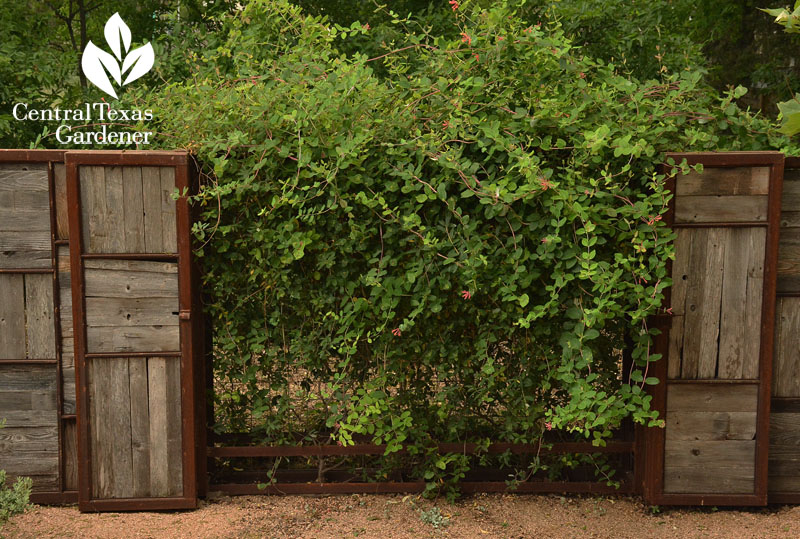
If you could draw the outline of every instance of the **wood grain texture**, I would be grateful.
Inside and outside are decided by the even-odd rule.
[[[772,397],[800,397],[800,297],[784,297],[777,298],[776,305],[772,390]]]
[[[685,326],[693,330],[684,332],[684,339],[681,375],[683,379],[710,378],[715,377],[718,352],[719,328],[723,274],[724,269],[723,265],[726,231],[718,228],[707,228],[694,231],[688,271],[692,277],[687,287],[685,313]]]
[[[0,214],[0,268],[9,269],[46,268],[50,266],[50,258],[49,175],[46,164],[2,164],[0,168]]]
[[[178,285],[177,278],[177,264],[160,262],[103,260],[85,260],[85,281],[87,297],[126,298],[177,298]]]
[[[767,218],[767,196],[758,195],[750,196],[737,195],[735,196],[684,196],[675,198],[675,223],[682,223],[746,222],[765,222]]]
[[[87,324],[94,327],[115,326],[125,327],[130,326],[163,325],[178,326],[178,300],[177,296],[173,298],[120,298],[90,297],[86,299],[86,310]]]
[[[180,350],[179,333],[179,326],[146,326],[104,327],[87,326],[87,353],[139,352],[174,352]]]
[[[728,440],[754,440],[756,432],[756,410],[749,412],[680,412],[670,411],[666,419],[667,426],[665,435],[667,440],[699,441]]]
[[[105,196],[106,220],[102,225],[104,229],[106,241],[98,252],[107,253],[118,253],[125,252],[125,211],[123,193],[123,176],[121,167],[110,166],[105,168],[104,172],[105,180]]]
[[[111,385],[108,381],[111,377],[111,360],[92,360],[87,361],[88,371],[90,400],[89,405],[89,441],[90,439],[92,482],[91,489],[93,498],[110,498],[114,496],[114,474],[113,463],[114,455],[112,441],[114,435],[113,430],[112,412],[110,408],[111,398]]]
[[[109,384],[110,400],[108,404],[108,411],[111,416],[111,438],[112,464],[114,473],[111,491],[114,498],[133,497],[132,458],[131,421],[131,402],[128,358],[95,360],[108,362],[109,378],[105,383]]]
[[[26,342],[24,313],[25,309],[24,277],[20,274],[0,274],[0,317],[0,359],[18,359],[26,357]]]
[[[162,245],[164,252],[171,253],[177,253],[176,201],[172,197],[175,190],[175,169],[171,167],[161,167],[159,170],[160,174],[161,190],[161,217]]]
[[[165,252],[163,241],[161,207],[161,180],[159,168],[155,167],[142,167],[142,184],[144,219],[145,245],[146,252],[151,253],[160,253]]]
[[[21,476],[31,476],[35,491],[52,490],[58,479],[58,417],[56,395],[57,389],[55,368],[48,365],[0,365],[0,418],[6,419],[6,427],[0,430],[0,469],[4,469],[12,479]]]
[[[77,490],[78,486],[78,465],[77,442],[77,430],[75,421],[68,421],[64,420],[63,435],[64,439],[63,443],[64,459],[64,481],[66,490]]]
[[[791,448],[797,454],[795,458],[800,458],[800,413],[778,413],[774,412],[770,414],[770,447],[777,446],[785,446]],[[773,456],[772,450],[769,456]]]
[[[146,253],[144,226],[144,205],[142,187],[142,171],[140,167],[122,167],[123,181],[124,218],[125,238],[124,253]]]
[[[141,358],[129,358],[130,392],[131,441],[132,453],[132,495],[137,498],[150,495],[150,425],[147,358]]]
[[[718,441],[682,441],[675,440],[665,442],[664,492],[669,493],[750,493],[755,491],[755,441],[740,441],[736,440]]]
[[[758,368],[760,353],[762,294],[764,282],[764,268],[766,236],[763,228],[731,228],[726,231],[725,255],[720,327],[718,367],[716,377],[720,379],[758,379]]]
[[[676,412],[751,412],[757,409],[758,384],[720,384],[710,385],[688,384],[669,384],[667,390],[667,406],[668,414]]]
[[[27,345],[27,357],[38,359],[56,359],[55,343],[56,339],[54,321],[53,282],[53,276],[49,274],[28,274],[24,276],[26,310],[25,314]]]
[[[777,292],[800,292],[800,228],[792,227],[782,227],[780,231],[777,272],[778,273],[777,288]]]
[[[676,196],[699,195],[768,195],[770,167],[705,167],[702,173],[692,171],[686,175],[679,175],[676,179]]]
[[[104,252],[108,241],[106,224],[108,220],[108,212],[106,204],[105,168],[100,166],[78,166],[78,172],[80,184],[81,207],[82,241],[85,252],[90,253],[99,253]]]
[[[66,187],[66,166],[62,163],[54,163],[54,178],[56,221],[56,238],[63,240],[69,239],[68,209]]]

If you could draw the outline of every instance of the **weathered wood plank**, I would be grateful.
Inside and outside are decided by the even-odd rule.
[[[777,298],[776,307],[775,335],[772,385],[773,389],[772,396],[777,397],[800,397],[800,297]]]
[[[24,319],[24,284],[23,275],[17,274],[0,274],[0,316],[0,359],[20,359],[26,357],[26,345]]]
[[[57,421],[58,417],[56,412],[52,410],[33,410],[27,411],[11,410],[3,411],[3,417],[6,421],[6,428],[15,427],[33,428],[36,427],[48,427],[57,425]]]
[[[64,164],[57,162],[54,166],[54,188],[56,216],[56,238],[64,240],[69,239],[69,233],[68,210],[66,188],[66,169]]]
[[[13,209],[4,209],[0,214],[0,233],[7,232],[45,232],[49,238],[50,228],[50,218],[49,214],[40,210],[25,208],[19,209],[15,208]]]
[[[68,414],[76,414],[76,384],[74,364],[71,362],[69,367],[62,367],[62,376],[63,380],[62,391],[62,399],[63,413]]]
[[[55,342],[54,310],[53,293],[53,276],[49,274],[26,274],[24,278],[26,309],[27,339],[27,358],[56,359]]]
[[[4,411],[11,410],[23,411],[28,410],[57,410],[57,398],[55,388],[48,390],[10,390],[3,388],[0,394],[0,419]]]
[[[105,168],[101,166],[78,166],[78,172],[80,180],[82,239],[85,251],[89,253],[97,253],[108,252],[105,248],[107,244],[107,220],[105,174]]]
[[[132,458],[131,413],[131,404],[129,366],[127,358],[102,360],[108,362],[110,376],[106,382],[110,387],[110,399],[108,412],[111,416],[111,439],[113,475],[112,497],[117,498],[133,497]]]
[[[770,447],[781,445],[792,447],[797,453],[796,458],[800,458],[800,413],[776,413],[772,412],[770,415],[770,427],[769,431]],[[772,451],[770,451],[770,456],[773,456]]]
[[[797,211],[797,206],[796,206],[790,210],[784,211],[781,212],[780,220],[780,224],[781,228],[795,228],[800,227],[800,211]]]
[[[111,360],[93,360],[88,360],[89,370],[89,379],[91,395],[90,400],[90,423],[89,428],[91,444],[92,474],[92,492],[94,498],[111,498],[114,494],[114,450],[112,439],[114,435],[114,427],[112,418],[113,411],[111,407],[111,385],[108,381],[111,377]]]
[[[763,278],[763,267],[766,237],[765,231],[760,228],[739,228],[728,230],[725,255],[720,329],[719,336],[719,354],[717,372],[717,379],[754,379],[758,377],[758,367],[760,352],[761,317]]]
[[[106,236],[106,241],[102,252],[111,253],[117,253],[126,252],[125,247],[126,243],[125,236],[125,217],[122,168],[117,166],[107,166],[105,170],[106,221],[104,225]]]
[[[172,253],[177,252],[176,210],[176,202],[172,197],[175,187],[175,169],[172,167],[160,167],[161,194],[161,210],[162,246],[165,252]]]
[[[87,352],[94,353],[121,352],[169,352],[180,351],[179,326],[138,326],[116,327],[101,327],[87,326]]]
[[[24,247],[19,247],[20,242],[10,245],[15,241],[12,237],[11,239],[6,235],[12,233],[0,233],[0,269],[10,269],[49,268],[51,265],[51,257],[49,244],[46,250],[42,248],[29,249]]]
[[[49,427],[7,427],[0,430],[0,454],[12,455],[13,454],[21,454],[31,451],[58,452],[58,430],[56,426]]]
[[[675,259],[672,267],[673,285],[671,291],[671,307],[674,316],[672,320],[669,338],[668,375],[671,379],[680,378],[684,343],[684,332],[687,291],[692,280],[701,276],[690,274],[689,267],[691,256],[691,252],[694,235],[692,230],[684,228],[676,230],[675,251]]]
[[[723,264],[724,248],[729,238],[727,229],[707,228],[694,231],[688,272],[692,276],[687,287],[685,325],[694,330],[685,332],[681,372],[681,379],[715,378],[718,353],[719,325],[723,276],[724,268]]]
[[[147,253],[160,253],[165,252],[163,242],[161,207],[161,181],[159,167],[142,167],[142,183],[144,218],[145,248]]]
[[[166,377],[166,358],[147,358],[150,420],[149,438],[150,442],[150,488],[151,496],[169,496],[169,491],[168,411],[171,404],[168,399]]]
[[[699,195],[768,195],[770,167],[705,167],[701,175],[692,170],[688,175],[681,175],[676,178],[676,196]]]
[[[784,177],[782,185],[781,202],[781,207],[782,211],[797,211],[800,206],[800,178],[796,174],[796,170],[785,169],[784,173]]]
[[[150,423],[147,362],[147,358],[129,358],[130,387],[132,467],[132,495],[136,497],[150,496]]]
[[[115,261],[105,260],[94,260],[92,265],[87,259],[85,273],[86,297],[124,298],[173,298],[177,296],[178,287],[177,276],[177,265],[173,263],[149,262],[138,262],[129,265],[130,270],[102,269],[97,268],[104,265],[109,268],[116,266]]]
[[[178,298],[112,298],[90,297],[86,299],[86,312],[87,324],[94,327],[119,326],[178,325]]]
[[[667,388],[667,415],[677,412],[751,412],[757,409],[758,384],[748,384],[715,385],[705,384],[669,384]]]
[[[123,167],[122,171],[123,175],[124,224],[125,228],[125,240],[124,253],[146,253],[145,247],[143,198],[142,183],[142,171],[140,167]]]
[[[753,492],[755,488],[754,478],[755,466],[755,441],[728,440],[724,441],[692,441],[674,440],[665,442],[664,491],[668,493],[742,493]]]
[[[789,493],[800,492],[800,476],[772,475],[768,475],[768,493]]]
[[[14,164],[4,164],[0,170],[0,191],[25,192],[49,192],[48,175],[48,168],[46,164],[26,164],[22,165]]]
[[[63,434],[64,440],[63,444],[64,458],[64,478],[66,490],[77,490],[78,486],[78,465],[77,442],[77,430],[75,421],[64,421]]]
[[[670,411],[666,418],[667,425],[665,434],[667,440],[701,441],[722,440],[754,440],[756,431],[756,414],[755,410],[751,412],[678,412]]]
[[[58,452],[57,451],[31,451],[23,453],[17,452],[10,454],[0,454],[0,469],[3,469],[17,476],[52,475],[57,474],[58,468]]]
[[[176,357],[166,358],[166,389],[169,406],[167,410],[167,453],[169,469],[168,482],[168,496],[181,496],[183,491],[182,438],[181,429],[182,425],[181,418],[181,383],[180,358]]]
[[[737,195],[735,196],[687,196],[675,198],[675,223],[682,223],[743,222],[762,222],[767,220],[767,196],[749,196]]]

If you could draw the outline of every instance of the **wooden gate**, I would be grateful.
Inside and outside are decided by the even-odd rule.
[[[666,428],[647,430],[644,494],[650,504],[759,505],[767,504],[767,456],[776,272],[781,186],[784,159],[781,153],[674,154],[667,156],[679,164],[685,158],[690,165],[704,164],[703,174],[694,172],[671,179],[672,204],[666,220],[676,230],[675,257],[671,270],[673,284],[667,303],[672,310],[656,343],[657,352],[663,354],[663,359],[655,363],[656,375],[663,382],[654,389],[653,404],[666,420]]]
[[[66,501],[70,498],[65,493],[75,489],[76,452],[74,442],[74,372],[72,368],[71,341],[64,342],[59,328],[61,320],[59,300],[66,303],[69,311],[69,294],[60,294],[57,250],[67,242],[66,201],[59,193],[64,193],[63,151],[2,150],[0,154],[0,419],[6,420],[6,427],[0,430],[0,468],[7,471],[11,480],[22,475],[33,479],[33,500],[41,503]]]
[[[198,477],[203,477],[203,434],[201,396],[194,388],[203,388],[201,368],[195,364],[193,350],[200,342],[200,328],[191,312],[200,312],[194,295],[189,232],[190,218],[186,196],[174,197],[175,192],[185,194],[191,181],[188,154],[166,152],[68,152],[66,158],[72,288],[74,303],[78,415],[79,481],[79,505],[81,510],[134,510],[190,508],[197,506]]]

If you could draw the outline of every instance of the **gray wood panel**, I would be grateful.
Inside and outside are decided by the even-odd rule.
[[[77,442],[77,427],[75,421],[64,421],[63,433],[64,439],[63,443],[64,457],[64,481],[66,490],[77,490],[78,486],[78,465]]]
[[[0,168],[0,202],[3,210],[0,214],[0,268],[10,269],[45,268],[51,265],[49,182],[47,164],[2,164]]]
[[[6,419],[6,427],[0,430],[0,469],[6,470],[10,477],[29,476],[33,479],[35,491],[53,490],[58,485],[58,423],[56,370],[50,365],[0,365],[0,418]]]
[[[54,178],[56,221],[56,238],[64,240],[69,239],[69,228],[66,183],[66,169],[64,164],[57,162],[54,166]]]
[[[765,222],[767,218],[767,207],[768,203],[767,196],[757,195],[750,196],[734,195],[730,196],[684,196],[675,198],[675,223],[754,222]]]
[[[667,441],[665,447],[664,493],[703,493],[724,494],[753,493],[755,489],[755,441],[726,440],[728,441]]]
[[[81,208],[84,226],[83,233],[88,253],[177,253],[175,211],[175,203],[171,195],[175,188],[174,167],[101,167],[81,166],[79,170],[81,185]]]
[[[0,359],[18,359],[26,357],[26,340],[24,320],[24,312],[25,308],[24,301],[24,277],[20,274],[0,274],[0,316]]]
[[[761,336],[761,316],[766,234],[763,227],[742,227],[738,228],[684,228],[677,231],[675,260],[673,264],[673,287],[671,296],[672,320],[669,341],[668,374],[670,379],[757,379]]]
[[[751,412],[757,409],[758,386],[756,383],[730,384],[682,384],[677,383],[667,385],[667,407],[668,413],[679,412]]]
[[[27,358],[56,359],[55,343],[56,339],[54,321],[53,278],[52,274],[27,274],[24,279],[25,285],[26,311],[25,315],[27,340]]]
[[[776,304],[776,311],[772,393],[773,397],[800,397],[800,297],[778,297]]]
[[[90,359],[90,405],[93,482],[92,486],[93,498],[155,497],[181,496],[182,492],[182,457],[180,379],[180,358],[148,358]]]
[[[688,175],[679,175],[676,179],[676,196],[697,195],[768,195],[770,167],[704,167],[703,172],[699,173],[692,170]]]

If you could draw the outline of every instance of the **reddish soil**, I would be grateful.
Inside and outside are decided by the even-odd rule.
[[[633,498],[491,495],[471,496],[451,505],[442,500],[435,502],[408,496],[353,495],[320,497],[226,497],[202,503],[201,509],[191,512],[80,514],[75,507],[37,507],[12,519],[0,528],[0,536],[11,538],[76,537],[85,538],[261,538],[334,538],[353,537],[386,538],[450,537],[457,538],[590,537],[609,538],[674,537],[800,537],[800,507],[780,506],[749,510],[707,508],[690,510],[667,509],[657,513]],[[449,523],[436,527],[429,522],[434,507],[438,507],[442,516],[449,517]]]

